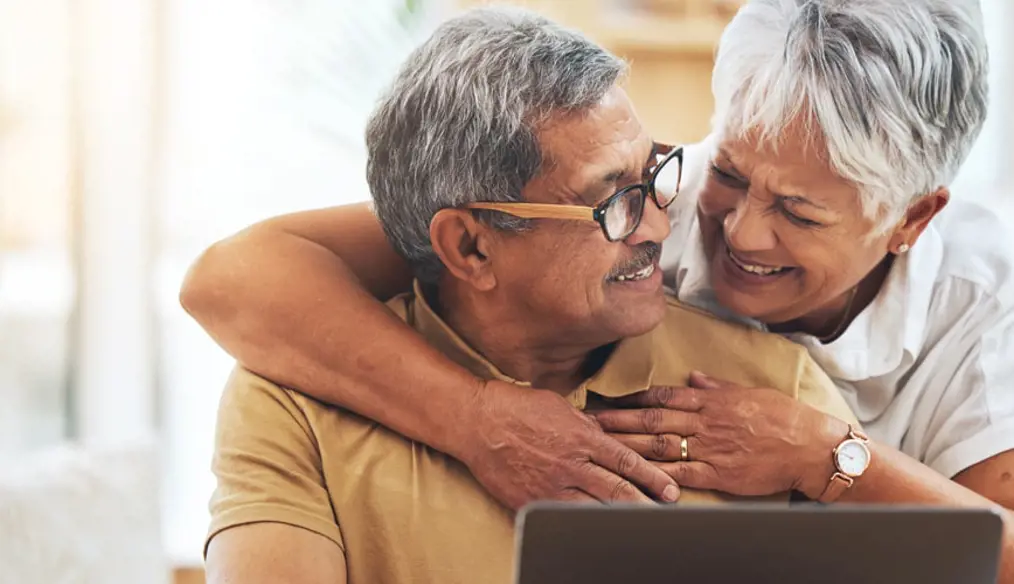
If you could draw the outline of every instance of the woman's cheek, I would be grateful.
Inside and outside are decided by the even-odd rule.
[[[714,179],[709,179],[702,190],[698,200],[698,206],[702,214],[713,219],[719,220],[730,210],[735,207],[735,193],[730,192],[730,189],[715,184]]]

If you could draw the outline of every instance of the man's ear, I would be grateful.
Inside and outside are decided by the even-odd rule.
[[[914,246],[916,242],[930,222],[939,212],[943,210],[949,201],[950,195],[948,188],[942,187],[936,191],[919,198],[907,209],[903,218],[897,225],[889,243],[889,250],[894,253],[904,253]]]
[[[443,209],[436,214],[431,221],[429,231],[432,247],[444,265],[446,270],[454,277],[469,283],[479,290],[488,291],[495,287],[496,281],[489,254],[495,242],[495,231],[475,218],[474,214],[466,210],[456,209]]]

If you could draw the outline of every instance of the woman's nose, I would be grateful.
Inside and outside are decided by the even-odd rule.
[[[770,224],[770,220],[762,210],[753,205],[747,200],[740,203],[728,211],[724,217],[722,222],[726,238],[732,248],[738,251],[745,252],[767,251],[775,248],[777,244],[777,239]]]

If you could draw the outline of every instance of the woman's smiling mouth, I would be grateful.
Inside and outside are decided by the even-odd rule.
[[[788,270],[792,268],[749,263],[741,259],[726,245],[726,251],[728,256],[736,266],[745,271],[754,274],[763,275],[767,276],[777,274]]]
[[[748,284],[764,284],[774,281],[795,270],[795,267],[767,265],[749,262],[736,255],[723,240],[720,259],[723,271],[734,280]]]

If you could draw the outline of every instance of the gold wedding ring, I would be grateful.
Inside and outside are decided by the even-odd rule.
[[[680,461],[690,461],[688,445],[688,440],[685,436],[680,439]]]

